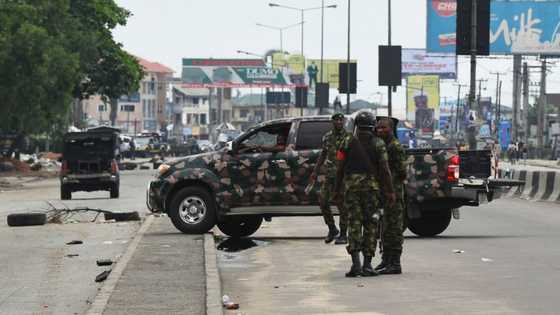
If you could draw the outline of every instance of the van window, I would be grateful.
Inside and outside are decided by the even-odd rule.
[[[321,149],[322,145],[322,138],[325,133],[332,129],[332,125],[331,121],[305,121],[300,123],[297,137],[296,150],[306,150]]]

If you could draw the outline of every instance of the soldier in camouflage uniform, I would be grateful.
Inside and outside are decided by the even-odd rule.
[[[352,259],[352,267],[345,277],[368,276],[378,275],[370,263],[375,254],[376,244],[376,235],[379,205],[379,190],[382,185],[388,202],[394,202],[395,196],[392,190],[391,179],[386,148],[384,142],[375,136],[373,130],[375,119],[371,112],[360,112],[355,119],[355,123],[357,130],[356,135],[346,138],[337,154],[338,165],[335,193],[338,199],[343,189],[345,206],[349,216],[349,242],[347,249]],[[364,257],[364,262],[362,267],[360,260],[360,251]]]
[[[386,145],[389,158],[389,165],[392,176],[393,184],[393,189],[396,195],[396,202],[392,205],[384,205],[384,211],[383,222],[384,226],[383,235],[383,249],[382,262],[374,269],[381,274],[402,274],[400,259],[402,252],[404,226],[403,225],[403,220],[405,213],[404,182],[406,178],[407,158],[406,153],[394,135],[394,121],[389,118],[380,118],[376,125],[376,132],[379,137],[383,139]]]
[[[311,176],[311,181],[315,181],[322,165],[326,165],[326,176],[321,186],[320,205],[324,220],[330,230],[325,238],[326,243],[332,242],[335,237],[339,235],[334,244],[347,244],[347,227],[348,217],[342,202],[337,202],[337,207],[339,211],[339,217],[340,235],[335,223],[329,204],[334,189],[336,173],[336,153],[341,143],[349,134],[344,128],[344,115],[340,113],[336,113],[331,116],[333,129],[325,134],[322,139],[322,150]]]

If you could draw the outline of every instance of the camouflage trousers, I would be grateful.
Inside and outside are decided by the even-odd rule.
[[[362,251],[365,256],[374,256],[377,244],[377,239],[378,217],[374,215],[378,212],[379,200],[377,191],[369,189],[367,190],[361,190],[357,191],[349,190],[345,193],[345,206],[348,211],[349,229],[347,250],[349,254],[356,252]]]
[[[383,250],[385,255],[400,255],[402,252],[404,237],[403,238],[404,226],[405,205],[403,184],[394,184],[394,188],[396,195],[396,204],[392,207],[385,206],[383,220],[384,227],[383,234]]]
[[[330,206],[330,201],[332,197],[335,185],[335,177],[326,177],[325,181],[321,184],[320,205],[321,210],[325,223],[328,225],[333,225],[335,224],[333,215]],[[343,204],[337,206],[339,212],[339,223],[341,229],[347,229],[348,223],[348,215]]]

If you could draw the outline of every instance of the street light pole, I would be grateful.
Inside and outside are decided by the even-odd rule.
[[[320,9],[324,10],[324,8],[336,8],[336,5],[332,5],[324,6],[324,1],[322,1],[322,6],[320,7],[303,8],[299,8],[272,3],[268,3],[270,7],[279,7],[293,10],[300,11],[301,15],[301,45],[302,67],[302,73],[303,79],[305,78],[305,68],[304,45],[304,12],[312,10]],[[304,93],[301,93],[301,104],[303,104]],[[300,112],[301,116],[303,116],[303,105]],[[303,86],[305,86],[305,79],[303,81]]]
[[[391,25],[391,0],[388,0],[388,46],[391,46],[391,30],[392,32]],[[388,86],[388,112],[388,116],[391,117],[392,115],[392,87]]]
[[[348,24],[347,29],[348,27],[347,42],[347,77],[346,75],[347,83],[346,85],[347,89],[347,95],[346,114],[350,114],[350,89],[349,91],[350,85],[350,49],[351,19],[351,2],[352,1],[348,0]]]

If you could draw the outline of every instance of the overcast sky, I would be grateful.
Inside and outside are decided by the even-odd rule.
[[[237,49],[263,55],[268,49],[279,48],[280,42],[278,31],[257,26],[256,22],[281,27],[301,22],[300,12],[281,8],[270,8],[267,0],[240,0],[236,1],[218,0],[115,0],[119,5],[131,11],[133,15],[126,26],[116,29],[114,33],[116,40],[122,43],[127,51],[143,58],[164,64],[176,71],[175,76],[180,76],[182,58],[245,58],[250,56],[236,54]],[[352,0],[351,5],[351,58],[358,61],[358,97],[372,101],[379,101],[381,96],[375,92],[383,92],[383,103],[387,103],[387,88],[377,86],[377,46],[387,44],[387,0]],[[392,43],[407,48],[425,48],[426,38],[426,0],[392,0]],[[337,9],[325,9],[325,31],[324,58],[346,59],[347,39],[347,0],[325,0],[326,5],[337,4]],[[496,77],[491,72],[503,72],[502,103],[510,106],[512,97],[512,60],[503,56],[480,60],[477,79],[489,79],[482,84],[482,95],[495,97]],[[305,12],[304,51],[307,58],[320,58],[321,9]],[[441,82],[441,97],[457,98],[456,82],[469,83],[469,58],[459,57],[459,80]],[[294,53],[301,50],[301,27],[294,27],[284,31],[284,49]],[[406,98],[402,86],[393,96],[394,111],[397,117],[404,118]],[[303,8],[321,6],[321,0],[279,0],[275,3]],[[560,90],[559,65],[552,67],[552,73],[548,80],[548,92]],[[536,73],[531,78],[538,81],[540,75]]]

